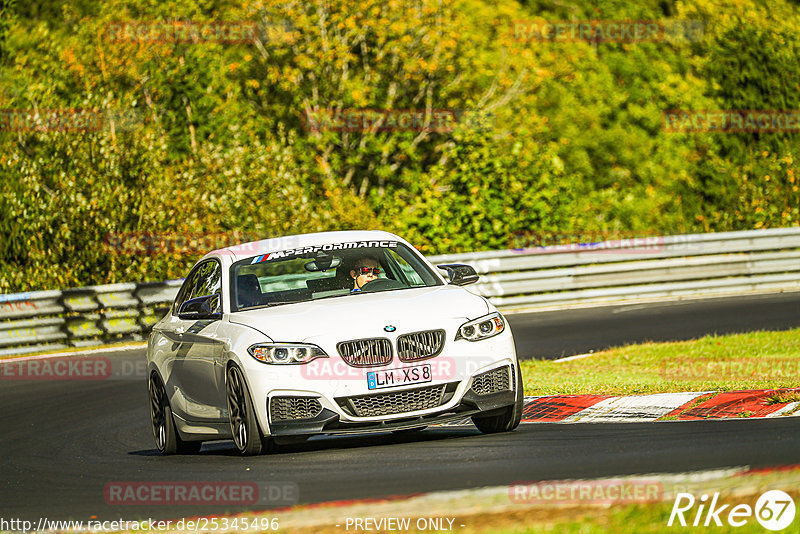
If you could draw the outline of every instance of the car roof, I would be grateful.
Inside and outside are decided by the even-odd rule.
[[[246,258],[262,254],[310,246],[319,246],[331,243],[339,243],[357,241],[377,241],[386,240],[399,241],[403,243],[408,243],[398,236],[389,232],[377,230],[349,230],[344,231],[320,232],[279,237],[250,242],[218,249],[208,253],[203,258],[214,256],[227,256],[234,262]]]

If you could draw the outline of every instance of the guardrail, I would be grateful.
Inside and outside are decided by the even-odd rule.
[[[182,280],[155,283],[102,285],[76,289],[45,291],[0,295],[0,355],[16,354],[44,350],[86,346],[101,344],[110,340],[142,340],[152,325],[160,319],[169,308],[175,297]]]
[[[779,291],[800,290],[800,227],[781,229],[658,237],[520,249],[434,256],[429,258],[434,264],[467,263],[476,268],[482,279],[467,288],[488,298],[501,309],[536,308],[659,298],[676,298]],[[142,340],[152,325],[168,310],[181,284],[178,280],[169,282],[96,286],[76,289],[0,295],[0,355],[16,354],[41,350],[92,345],[118,339]]]
[[[529,308],[583,304],[595,304],[609,301],[691,297],[796,290],[800,290],[800,227],[778,229],[657,237],[544,247],[435,256],[428,259],[435,263],[467,263],[474,267],[482,278],[468,288],[488,298],[500,309]]]

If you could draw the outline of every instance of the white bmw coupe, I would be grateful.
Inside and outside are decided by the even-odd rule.
[[[169,313],[155,325],[149,339],[147,354],[151,422],[156,445],[161,454],[198,452],[203,441],[231,439],[244,456],[268,452],[278,443],[305,439],[312,435],[419,431],[427,426],[469,418],[484,433],[510,431],[520,423],[522,408],[522,382],[513,337],[504,317],[485,299],[460,288],[479,279],[474,269],[465,265],[439,265],[446,278],[403,238],[381,231],[340,231],[284,237],[223,248],[206,254],[188,274]]]

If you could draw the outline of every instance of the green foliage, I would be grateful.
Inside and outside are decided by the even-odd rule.
[[[454,134],[453,147],[448,152],[448,160],[436,165],[425,175],[408,174],[404,177],[405,187],[396,190],[393,198],[383,202],[387,209],[380,214],[387,226],[393,221],[398,232],[405,235],[427,253],[459,252],[475,249],[475,236],[482,236],[482,246],[491,250],[514,247],[513,235],[535,229],[541,232],[557,233],[569,225],[574,214],[575,194],[554,147],[544,145],[529,137],[515,137],[493,138],[476,129],[466,128]]]
[[[0,63],[6,58],[7,54],[5,48],[8,33],[15,16],[15,8],[16,0],[0,0]]]
[[[13,127],[7,120],[0,129],[0,292],[179,277],[209,246],[296,233],[353,228],[381,228],[403,234],[427,253],[514,247],[514,234],[645,235],[800,225],[797,134],[674,133],[662,128],[666,110],[800,109],[798,7],[784,0],[698,0],[692,3],[652,0],[634,4],[617,0],[561,2],[497,0],[334,0],[327,2],[260,0],[193,0],[172,4],[154,0],[34,1],[18,4],[5,0],[0,6],[0,111],[90,114],[103,120],[94,128]],[[664,20],[701,20],[704,33],[697,39],[633,43],[524,41],[513,34],[515,20]],[[457,111],[458,123],[446,129],[318,131],[307,127],[308,114],[331,110],[418,110],[429,118],[438,110]],[[236,41],[115,38],[114,23],[153,25],[172,23],[258,25],[256,40]],[[155,252],[136,247],[154,236],[170,241],[190,240],[193,246]]]
[[[704,93],[712,102],[706,109],[741,111],[755,110],[800,111],[800,46],[794,36],[800,20],[800,9],[785,2],[765,3],[748,0],[733,2],[720,2],[704,0],[685,7],[682,14],[688,18],[706,19],[706,39],[695,44],[690,63],[706,80]],[[797,155],[800,148],[800,133],[795,132],[749,132],[710,136],[694,155],[697,159],[694,176],[697,183],[693,211],[704,230],[753,228],[798,225]]]

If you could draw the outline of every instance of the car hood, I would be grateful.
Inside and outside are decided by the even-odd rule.
[[[230,317],[230,322],[252,327],[269,337],[275,342],[299,342],[321,337],[336,337],[348,339],[359,337],[371,337],[384,332],[384,327],[392,325],[398,333],[438,328],[486,315],[491,310],[483,298],[473,294],[460,287],[448,285],[442,286],[350,295],[233,313]]]

